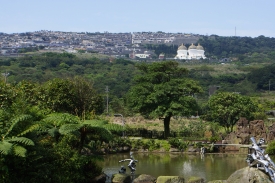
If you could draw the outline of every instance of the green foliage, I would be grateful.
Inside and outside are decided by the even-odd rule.
[[[22,122],[23,124],[27,122],[33,118],[29,115],[19,115],[12,118],[5,118],[2,109],[0,112],[0,125],[1,129],[0,133],[1,137],[0,146],[0,154],[7,155],[12,155],[24,157],[26,156],[26,151],[25,146],[33,146],[34,142],[30,139],[25,137],[20,137],[19,138],[20,132],[26,124],[21,126]]]
[[[76,77],[72,80],[68,79],[57,79],[51,80],[45,83],[42,89],[44,93],[45,97],[44,96],[44,101],[47,105],[47,107],[52,109],[52,111],[57,112],[66,112],[77,115],[82,119],[89,118],[89,113],[94,111],[98,114],[103,112],[103,103],[102,98],[94,89],[91,83],[80,77]]]
[[[183,151],[188,147],[189,143],[187,140],[186,142],[181,139],[177,138],[169,138],[168,141],[171,146],[171,147],[176,148],[177,148]]]
[[[149,151],[152,151],[160,148],[161,147],[160,143],[156,140],[154,139],[149,139],[151,140],[147,140],[149,141],[147,142],[149,147]]]
[[[213,137],[210,137],[209,141],[212,143],[214,143],[219,140],[220,140],[220,138],[216,136],[211,136]]]
[[[270,64],[262,68],[256,69],[250,72],[247,76],[248,80],[257,85],[257,90],[275,90],[275,84],[274,86],[275,79],[274,81],[275,74],[274,70],[275,68],[275,64]]]
[[[17,83],[24,80],[39,83],[43,83],[58,78],[63,79],[74,78],[75,76],[79,76],[93,83],[94,88],[99,93],[103,93],[107,85],[109,89],[110,103],[114,95],[115,96],[121,99],[128,90],[132,84],[132,79],[137,71],[133,62],[122,59],[115,59],[111,63],[109,59],[92,56],[88,57],[81,57],[68,53],[58,53],[48,52],[41,54],[37,54],[30,56],[11,58],[5,58],[0,61],[0,65],[4,65],[1,72],[9,72],[8,81],[10,83]]]
[[[261,52],[267,53],[271,53],[265,55],[269,59],[274,47],[274,42],[275,38],[271,38],[262,36],[259,36],[255,38],[247,37],[225,37],[214,35],[210,35],[212,36],[202,36],[200,40],[198,41],[204,48],[208,58],[214,56],[221,58],[243,56],[248,53],[263,53]],[[250,56],[246,61],[246,57],[242,58],[240,57],[240,60],[249,62],[254,61],[255,54],[251,54],[253,55],[252,59]],[[261,61],[258,58],[257,61]]]
[[[130,107],[135,111],[139,112],[143,115],[148,117],[159,118],[164,118],[164,126],[165,136],[168,137],[169,135],[169,128],[170,118],[173,116],[190,116],[198,110],[198,107],[195,98],[192,96],[196,93],[200,93],[201,89],[196,82],[187,78],[186,77],[187,70],[184,68],[180,68],[178,63],[173,61],[168,61],[166,62],[161,62],[149,64],[144,63],[136,66],[143,72],[135,78],[136,84],[130,90],[128,94],[128,103]]]
[[[209,110],[207,111],[207,115],[203,117],[205,117],[212,120],[212,121],[217,122],[222,126],[229,132],[229,131],[233,132],[233,127],[240,118],[240,117],[244,117],[250,120],[253,116],[253,113],[257,111],[257,107],[251,98],[235,93],[221,92],[218,93],[212,96],[208,102]]]
[[[273,155],[275,154],[275,141],[270,141],[272,142],[268,143],[268,145],[265,151],[266,154]]]

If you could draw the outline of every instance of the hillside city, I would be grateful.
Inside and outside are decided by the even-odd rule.
[[[189,44],[197,42],[201,36],[197,34],[174,33],[156,32],[143,32],[121,33],[114,33],[106,32],[102,33],[98,32],[93,33],[83,32],[66,32],[42,30],[33,32],[6,34],[8,33],[0,33],[0,56],[17,56],[22,48],[32,48],[38,47],[44,49],[41,51],[50,52],[62,52],[75,53],[79,51],[99,53],[118,58],[129,57],[130,59],[135,57],[150,59],[154,55],[159,58],[153,51],[147,50],[140,45],[145,44],[165,44],[170,45],[172,44],[178,46],[182,44]]]

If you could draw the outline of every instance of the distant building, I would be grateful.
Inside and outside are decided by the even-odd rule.
[[[142,52],[138,52],[134,50],[133,52],[129,54],[129,58],[133,59],[137,59],[135,58],[140,59],[146,59],[151,58],[152,54],[150,52],[146,51]]]
[[[162,52],[159,56],[159,59],[162,60],[165,58],[165,54],[163,53]]]
[[[200,59],[204,59],[206,58],[204,54],[204,49],[199,43],[198,46],[196,46],[192,43],[189,47],[188,50],[184,44],[180,45],[177,51],[177,55],[173,58],[176,59],[181,59],[188,60],[195,59],[196,60]]]

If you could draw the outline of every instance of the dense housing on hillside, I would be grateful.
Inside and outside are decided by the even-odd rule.
[[[0,55],[4,55],[9,56],[18,54],[22,48],[33,48],[37,47],[41,48],[45,51],[65,51],[71,53],[79,52],[79,50],[91,52],[95,52],[115,57],[144,58],[151,58],[154,53],[142,47],[141,44],[172,44],[179,45],[183,42],[188,43],[196,42],[200,36],[192,34],[173,33],[155,32],[145,32],[123,33],[112,33],[106,32],[102,33],[98,32],[94,33],[82,32],[68,32],[52,31],[42,30],[42,31],[8,34],[0,33]]]

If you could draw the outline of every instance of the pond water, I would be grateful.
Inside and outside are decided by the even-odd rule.
[[[204,178],[205,181],[218,180],[224,180],[228,178],[232,173],[239,169],[243,168],[247,166],[246,158],[247,154],[207,154],[203,155],[197,154],[167,153],[133,153],[134,159],[138,160],[135,173],[136,177],[141,174],[147,174],[157,177],[162,175],[165,176],[182,176],[187,179],[191,176],[195,176],[199,177]],[[127,166],[129,162],[128,160],[119,164],[119,160],[127,159],[131,158],[128,152],[127,154],[116,154],[108,155],[104,156],[104,162],[102,162],[103,171],[110,177],[114,174],[118,173],[119,170],[122,165],[127,168],[126,174],[130,174],[130,170]],[[106,182],[110,182],[109,178]]]

